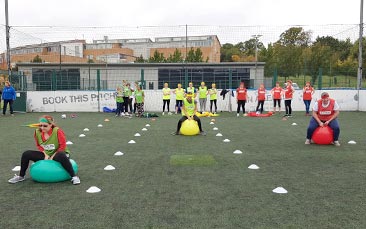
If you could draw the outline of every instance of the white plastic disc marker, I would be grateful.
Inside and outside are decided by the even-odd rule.
[[[97,193],[101,191],[101,189],[95,186],[91,186],[87,191],[86,189],[86,192],[91,193]]]
[[[251,169],[255,169],[255,170],[260,168],[256,165],[254,164],[252,164],[247,168]]]
[[[282,194],[284,194],[288,193],[288,191],[282,187],[278,187],[272,190],[274,193]]]
[[[15,172],[20,171],[20,166],[16,166],[11,170]]]
[[[111,165],[108,165],[103,169],[108,171],[112,170],[115,170],[115,167]]]
[[[121,156],[125,154],[124,153],[120,151],[118,151],[113,155],[117,156]]]

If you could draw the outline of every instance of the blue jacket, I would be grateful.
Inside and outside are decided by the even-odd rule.
[[[2,94],[2,99],[5,100],[15,100],[16,98],[16,92],[14,88],[12,86],[8,87],[5,86],[3,89]]]

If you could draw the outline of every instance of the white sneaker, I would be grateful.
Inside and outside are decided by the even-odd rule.
[[[339,141],[335,141],[332,143],[336,146],[340,146],[340,145]]]
[[[77,176],[73,176],[75,177],[72,177],[71,181],[73,185],[77,185],[81,183],[80,180],[81,179]]]
[[[168,112],[168,115],[172,115],[172,113],[170,112]]]
[[[162,115],[164,116],[165,113],[163,111]]]
[[[237,117],[239,117],[239,113],[237,113]]]
[[[126,115],[123,113],[120,114],[121,118],[122,117]]]
[[[8,180],[8,182],[14,184],[25,180],[25,177],[17,176],[19,175],[14,175],[14,177]]]
[[[306,139],[305,144],[306,145],[307,145],[311,144],[311,140],[310,139]]]

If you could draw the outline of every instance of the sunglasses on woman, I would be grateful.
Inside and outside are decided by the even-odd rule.
[[[48,124],[40,124],[39,127],[44,127],[45,128],[49,126]]]

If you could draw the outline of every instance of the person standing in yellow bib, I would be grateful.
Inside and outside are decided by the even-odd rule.
[[[206,111],[207,96],[208,92],[206,85],[205,87],[205,82],[201,82],[201,86],[198,89],[199,98],[200,108],[200,112],[201,114]]]
[[[210,88],[208,93],[210,96],[210,112],[212,113],[213,110],[212,109],[214,103],[215,109],[214,113],[216,114],[217,112],[217,93],[216,84],[214,83],[213,82],[212,86],[211,90]]]
[[[176,103],[175,107],[176,111],[175,114],[181,113],[181,107],[183,106],[183,102],[185,91],[182,87],[182,86],[179,82],[177,86],[177,87],[173,92],[176,96]]]
[[[168,83],[164,83],[164,88],[162,89],[163,95],[163,111],[162,115],[166,114],[165,113],[165,107],[167,104],[167,108],[168,114],[172,114],[170,112],[170,98],[171,94],[170,89],[168,86]]]

